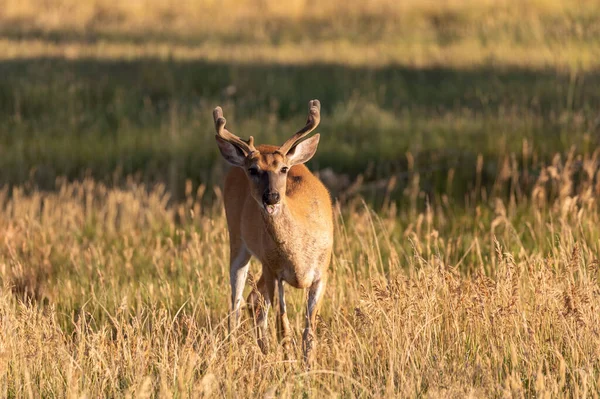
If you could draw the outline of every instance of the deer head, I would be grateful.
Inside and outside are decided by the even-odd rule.
[[[213,115],[217,134],[216,138],[219,149],[226,161],[233,165],[244,169],[247,176],[252,196],[267,215],[272,216],[278,215],[285,200],[288,173],[294,165],[302,164],[311,159],[316,152],[320,136],[317,134],[306,140],[300,141],[317,127],[320,121],[320,102],[312,99],[309,103],[309,112],[306,125],[279,147],[264,146],[260,152],[254,145],[254,139],[251,135],[248,140],[243,140],[230,132],[225,127],[226,122],[221,107],[214,108]]]

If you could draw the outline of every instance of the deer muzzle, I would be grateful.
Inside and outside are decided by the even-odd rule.
[[[263,194],[263,205],[265,210],[269,215],[273,215],[277,214],[280,210],[281,206],[281,201],[280,203],[281,198],[279,193],[275,191],[273,192],[268,192],[268,191]]]

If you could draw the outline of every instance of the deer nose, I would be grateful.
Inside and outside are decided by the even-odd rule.
[[[274,205],[280,202],[280,196],[278,192],[265,192],[263,195],[263,202],[267,205]]]

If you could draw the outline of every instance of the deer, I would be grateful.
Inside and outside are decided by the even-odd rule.
[[[262,274],[247,298],[246,303],[255,323],[258,345],[263,353],[267,354],[269,346],[267,316],[274,299],[276,285],[278,290],[277,333],[287,359],[292,341],[292,334],[286,308],[284,284],[307,291],[305,325],[302,337],[303,359],[310,364],[313,359],[312,351],[316,344],[316,321],[326,286],[328,270],[332,255],[334,229],[332,204],[329,192],[323,184],[304,164],[314,156],[321,136],[317,133],[306,140],[302,140],[319,125],[321,106],[319,100],[310,100],[307,124],[279,146],[267,145],[254,146],[254,137],[244,140],[227,130],[221,107],[216,107],[213,112],[218,147],[223,158],[233,166],[226,175],[223,190],[224,205],[230,241],[230,275],[231,297],[230,330],[235,330],[240,323],[243,291],[246,283],[251,256],[255,258],[262,264]]]

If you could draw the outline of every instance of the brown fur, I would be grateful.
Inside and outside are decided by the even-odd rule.
[[[259,347],[266,353],[268,347],[267,318],[268,310],[274,299],[275,285],[279,287],[278,331],[287,356],[292,335],[287,315],[283,290],[283,282],[297,288],[308,288],[308,297],[306,325],[303,337],[303,351],[306,362],[310,362],[315,339],[316,318],[324,292],[333,243],[333,217],[330,196],[323,184],[302,163],[291,167],[286,175],[265,180],[277,188],[284,188],[285,195],[282,199],[281,214],[275,217],[266,216],[260,205],[260,195],[265,188],[263,184],[253,180],[242,167],[233,167],[226,178],[224,190],[225,206],[230,236],[230,255],[232,262],[232,305],[235,314],[240,306],[235,292],[240,290],[247,274],[247,261],[252,253],[262,264],[262,275],[255,289],[248,298],[249,308],[256,321]],[[262,145],[257,148],[259,154],[246,161],[246,168],[256,166],[266,172],[272,172],[286,162],[284,157],[276,152],[278,147]],[[246,265],[243,272],[235,272],[241,263]],[[235,326],[239,321],[239,312],[235,316]],[[233,264],[237,259],[244,259],[238,264]]]
[[[224,190],[225,206],[232,245],[238,247],[245,244],[248,249],[274,277],[282,277],[285,282],[297,288],[307,288],[317,279],[325,273],[330,259],[333,236],[333,220],[331,203],[328,191],[319,180],[303,164],[292,166],[287,174],[284,207],[280,216],[285,219],[272,220],[264,215],[258,203],[252,196],[248,177],[245,171],[237,167],[232,168],[226,178]],[[262,145],[258,147],[259,155],[256,163],[264,170],[278,164],[282,156],[275,152],[279,147]]]
[[[320,101],[310,100],[307,124],[291,137],[280,147],[265,145],[254,147],[254,139],[243,140],[225,129],[226,122],[221,107],[216,107],[213,113],[215,123],[217,144],[223,157],[234,167],[227,176],[224,189],[225,208],[230,236],[230,280],[232,291],[232,315],[230,327],[238,328],[242,293],[246,281],[250,259],[253,254],[262,264],[262,275],[256,287],[248,297],[249,308],[257,324],[258,343],[263,351],[267,351],[267,316],[277,285],[279,294],[278,328],[284,347],[288,350],[291,333],[285,305],[284,282],[296,288],[308,289],[306,324],[303,336],[303,349],[305,360],[309,361],[315,338],[313,330],[316,325],[316,318],[324,292],[333,244],[333,217],[330,197],[325,187],[304,165],[316,152],[320,136],[316,134],[307,140],[300,141],[316,128],[320,120]]]

